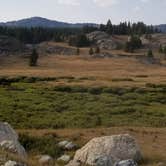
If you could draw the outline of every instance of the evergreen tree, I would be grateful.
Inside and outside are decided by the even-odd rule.
[[[106,31],[108,34],[112,34],[113,30],[113,26],[110,19],[109,19],[106,26]]]
[[[36,49],[33,49],[32,53],[30,57],[30,60],[29,65],[32,66],[37,66],[38,57],[39,57],[37,52]]]
[[[147,57],[149,58],[153,58],[154,56],[153,57],[153,52],[150,48],[147,53]]]
[[[77,48],[76,53],[78,55],[80,55],[80,50],[81,49]]]
[[[93,55],[94,53],[92,46],[89,51],[89,55]]]
[[[163,53],[164,53],[164,57],[166,60],[166,46],[164,46]]]

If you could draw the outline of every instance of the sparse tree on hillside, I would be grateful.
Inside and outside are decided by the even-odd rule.
[[[153,58],[154,57],[153,52],[150,48],[147,53],[147,57],[149,58]]]
[[[80,50],[81,49],[77,48],[76,53],[78,55],[80,55]]]
[[[97,46],[95,49],[95,53],[99,54],[100,52],[100,48]]]
[[[166,60],[166,47],[165,45],[163,49],[164,57]]]
[[[113,26],[110,19],[109,19],[106,26],[106,31],[108,34],[112,34],[113,32]]]
[[[37,49],[33,49],[32,53],[30,57],[30,60],[29,65],[32,66],[37,66],[38,56],[39,58],[38,53],[36,50]]]
[[[161,44],[160,43],[159,49],[159,53],[163,53],[163,48]]]
[[[89,53],[89,55],[93,55],[94,53],[93,48],[90,48]]]

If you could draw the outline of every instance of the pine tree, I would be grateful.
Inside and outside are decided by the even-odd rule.
[[[163,49],[164,57],[166,60],[166,47],[165,45]]]
[[[37,66],[38,57],[38,53],[37,53],[36,49],[33,49],[32,53],[30,57],[30,60],[29,65],[32,66]]]
[[[93,48],[90,48],[89,53],[89,55],[93,55],[94,53]]]
[[[153,58],[154,56],[153,57],[153,52],[150,48],[147,53],[147,57],[149,58]]]
[[[78,55],[80,55],[80,50],[81,49],[77,48],[76,53]]]
[[[113,30],[113,26],[110,19],[109,19],[106,26],[106,31],[108,34],[112,34]]]

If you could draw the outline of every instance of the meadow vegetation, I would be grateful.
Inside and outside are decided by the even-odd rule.
[[[50,78],[20,77],[18,78],[11,78],[7,84],[1,77],[0,94],[0,120],[8,122],[16,128],[28,128],[45,129],[50,128],[54,129],[63,128],[89,128],[101,126],[107,127],[118,126],[127,126],[162,127],[166,127],[166,115],[165,111],[166,97],[165,95],[166,91],[166,85],[162,85],[148,84],[144,87],[119,88],[119,87],[98,87],[59,85],[53,86],[46,85],[42,80],[53,80],[57,78]],[[70,80],[75,78],[69,78]]]

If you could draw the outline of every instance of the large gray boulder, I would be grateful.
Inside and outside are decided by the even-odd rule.
[[[135,161],[140,161],[142,157],[141,154],[140,149],[134,138],[127,134],[123,134],[125,135],[119,135],[107,136],[103,137],[95,138],[90,141],[83,147],[79,150],[77,151],[74,157],[74,161],[80,162],[84,164],[93,165],[97,166],[96,162],[96,158],[99,156],[103,156],[101,157],[106,159],[104,159],[105,162],[107,158],[107,161],[106,163],[115,163],[119,161],[125,160],[132,159]],[[112,166],[108,164],[107,164],[104,166]],[[109,162],[108,162],[109,159],[111,161]]]
[[[26,152],[22,145],[20,144],[18,140],[18,136],[16,132],[14,130],[8,123],[4,123],[0,122],[0,147],[1,149],[11,153],[13,153],[17,155],[18,155],[19,158],[25,159],[27,156]]]

